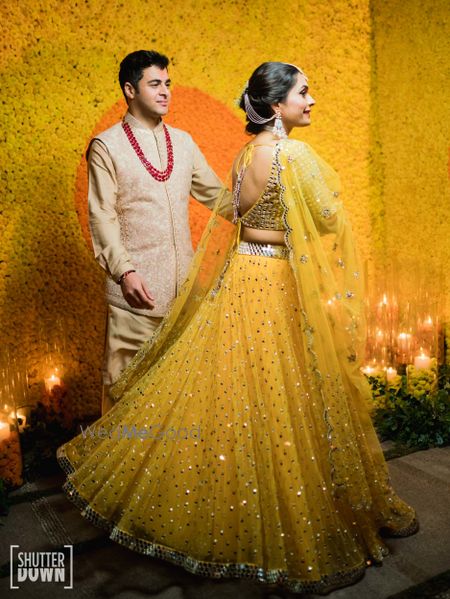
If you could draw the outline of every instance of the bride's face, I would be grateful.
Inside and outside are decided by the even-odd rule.
[[[284,126],[288,131],[294,127],[302,127],[310,125],[311,121],[310,111],[315,102],[308,92],[308,85],[307,80],[303,74],[298,72],[296,82],[289,92],[284,102],[279,103],[279,107]]]

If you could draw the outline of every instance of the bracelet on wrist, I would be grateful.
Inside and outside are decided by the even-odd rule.
[[[120,285],[130,273],[136,272],[136,270],[132,269],[127,271],[122,274],[118,281],[119,286]]]

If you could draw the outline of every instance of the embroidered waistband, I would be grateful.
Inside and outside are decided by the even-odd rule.
[[[261,256],[279,258],[284,259],[288,259],[289,255],[289,251],[287,247],[283,245],[279,245],[265,244],[252,242],[240,241],[237,251],[238,254],[254,255]]]

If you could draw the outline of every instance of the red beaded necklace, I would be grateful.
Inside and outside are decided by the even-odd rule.
[[[132,147],[146,169],[156,181],[165,182],[170,178],[174,165],[173,148],[171,139],[167,127],[163,125],[165,135],[167,152],[167,166],[165,170],[161,171],[155,168],[146,158],[128,123],[122,121],[122,126]]]

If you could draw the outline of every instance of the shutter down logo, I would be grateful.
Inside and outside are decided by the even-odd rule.
[[[61,550],[47,551],[21,551],[19,545],[10,545],[10,589],[19,589],[21,583],[30,582],[43,582],[64,584],[63,589],[73,589],[73,545],[63,545],[65,551]]]

